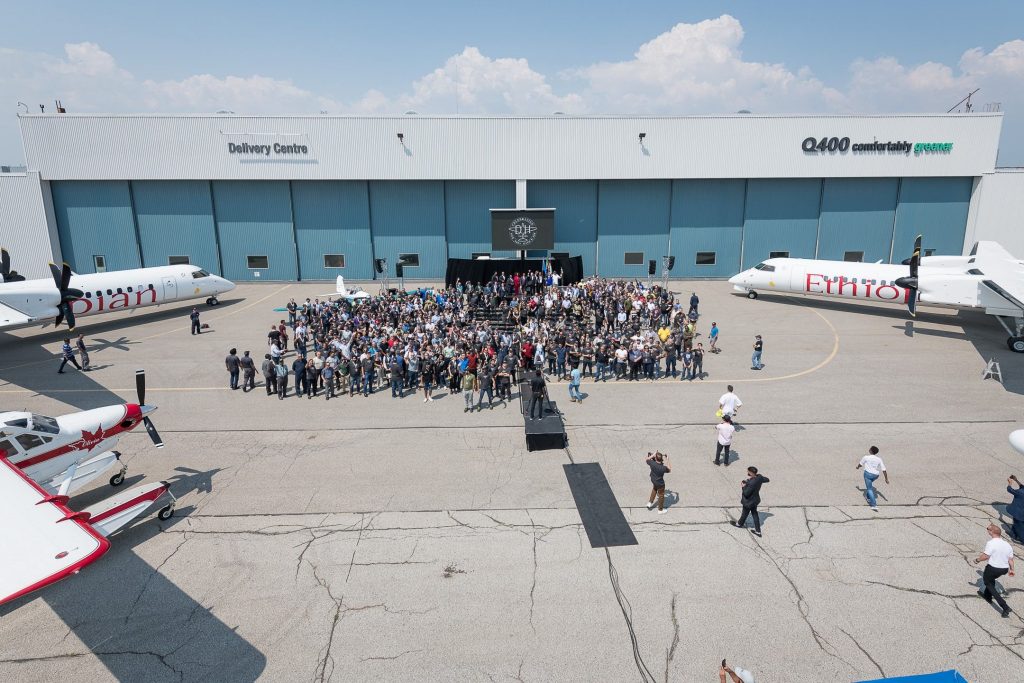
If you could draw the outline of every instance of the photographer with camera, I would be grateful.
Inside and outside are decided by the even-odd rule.
[[[652,489],[647,506],[648,511],[654,508],[656,498],[657,501],[659,515],[667,512],[664,508],[665,487],[664,474],[671,472],[671,463],[668,455],[657,452],[653,454],[649,452],[645,461],[650,469],[650,476],[652,484]]]

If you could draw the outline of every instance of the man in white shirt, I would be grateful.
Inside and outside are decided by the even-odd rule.
[[[719,676],[720,683],[754,683],[754,679],[753,674],[749,671],[740,667],[729,667],[724,659],[720,667]],[[727,681],[727,676],[732,679]]]
[[[726,393],[721,396],[719,400],[720,408],[724,416],[728,416],[731,418],[735,418],[737,411],[744,404],[734,392],[734,387],[728,384]]]
[[[729,415],[723,414],[721,423],[716,425],[717,437],[716,452],[714,464],[720,465],[720,459],[724,451],[724,465],[729,466],[729,455],[735,428],[732,424],[732,420]]]
[[[993,598],[1001,609],[1001,616],[1007,619],[1011,611],[1008,605],[995,587],[995,580],[1007,574],[1014,577],[1014,563],[1013,550],[1009,543],[1002,538],[1002,529],[996,524],[992,523],[986,528],[991,539],[987,542],[982,554],[975,560],[975,564],[987,562],[983,575],[984,590],[979,590],[978,594],[991,604]]]
[[[865,495],[872,510],[878,512],[876,495],[873,483],[880,475],[884,475],[885,483],[889,485],[889,479],[887,471],[883,461],[878,455],[879,449],[875,446],[870,447],[868,455],[863,457],[855,469],[864,469]]]

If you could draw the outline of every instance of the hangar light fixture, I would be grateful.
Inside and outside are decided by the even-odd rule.
[[[645,137],[646,137],[646,133],[642,132],[638,135],[639,140],[639,144],[643,145]]]
[[[400,132],[397,135],[399,142],[404,145],[404,134]]]

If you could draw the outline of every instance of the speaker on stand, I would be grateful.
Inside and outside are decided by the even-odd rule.
[[[648,281],[647,285],[649,289],[653,284],[653,277],[656,272],[656,260],[651,258],[648,262]]]

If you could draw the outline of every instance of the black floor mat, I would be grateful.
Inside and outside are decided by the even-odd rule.
[[[590,543],[593,548],[631,545],[637,545],[638,541],[630,528],[600,465],[596,463],[564,464],[565,474]]]

